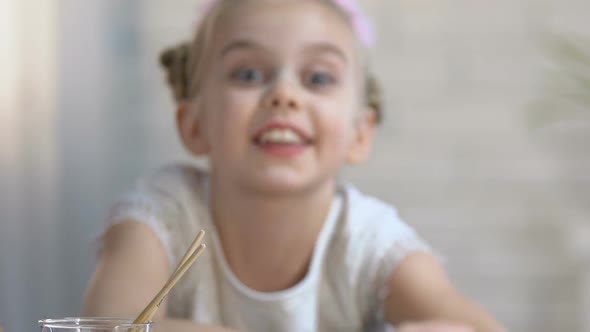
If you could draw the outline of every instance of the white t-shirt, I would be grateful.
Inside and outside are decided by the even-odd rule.
[[[275,292],[259,292],[244,285],[232,272],[225,258],[216,229],[208,211],[208,175],[196,167],[175,165],[164,168],[140,181],[135,189],[118,201],[114,207],[107,226],[130,219],[145,223],[155,231],[166,249],[172,271],[201,228],[206,231],[207,249],[169,295],[169,316],[193,320],[200,323],[227,326],[243,331],[261,332],[351,331],[385,331],[389,325],[383,320],[383,300],[387,294],[386,281],[400,261],[410,253],[430,250],[423,240],[399,218],[394,208],[374,198],[364,195],[350,185],[344,185],[339,188],[317,241],[307,274],[299,283],[288,289]]]

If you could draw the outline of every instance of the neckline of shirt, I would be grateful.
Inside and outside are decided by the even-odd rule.
[[[314,248],[309,268],[303,279],[293,286],[283,290],[270,292],[264,292],[253,289],[241,282],[231,269],[225,257],[217,231],[215,223],[212,218],[209,212],[208,217],[213,231],[211,237],[214,250],[216,253],[217,260],[221,267],[223,276],[230,285],[241,294],[252,299],[263,302],[268,302],[284,300],[292,297],[302,292],[313,284],[318,278],[320,274],[321,264],[326,250],[329,244],[330,236],[333,232],[338,221],[342,215],[344,190],[338,189],[333,197],[329,211],[326,217]],[[206,197],[206,203],[209,207],[209,180],[207,177],[204,182],[204,186]]]

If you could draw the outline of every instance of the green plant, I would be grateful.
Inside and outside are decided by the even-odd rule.
[[[538,128],[564,121],[590,121],[590,39],[580,37],[576,38],[551,35],[541,41],[547,57],[549,68],[545,71],[538,96],[529,107],[529,119],[532,126]]]

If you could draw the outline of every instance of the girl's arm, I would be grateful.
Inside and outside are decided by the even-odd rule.
[[[147,225],[129,220],[111,227],[106,233],[103,240],[103,249],[100,255],[96,270],[88,288],[84,305],[84,315],[98,317],[118,317],[135,318],[151,300],[164,284],[169,276],[169,262],[164,248],[154,232]],[[191,331],[216,332],[231,332],[223,327],[203,326],[190,321],[168,319],[165,313],[167,304],[164,300],[154,318],[154,330],[161,332],[187,332]]]
[[[459,323],[466,324],[478,332],[500,332],[506,330],[481,308],[461,295],[451,284],[443,268],[432,255],[424,253],[415,253],[403,260],[393,273],[389,281],[390,292],[385,303],[385,314],[389,322],[395,325],[405,322],[427,322],[422,326],[433,325],[432,321]],[[407,331],[439,331],[436,329],[423,329],[415,328]],[[459,327],[458,329],[446,329],[443,331],[465,331]]]

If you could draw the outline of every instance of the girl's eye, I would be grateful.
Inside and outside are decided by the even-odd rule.
[[[330,74],[326,72],[313,72],[308,76],[306,80],[308,85],[312,86],[313,87],[322,88],[330,85],[334,83],[335,83],[335,78]]]
[[[263,73],[259,70],[252,68],[241,68],[232,73],[231,77],[235,80],[239,82],[249,84],[262,82],[264,79]]]

